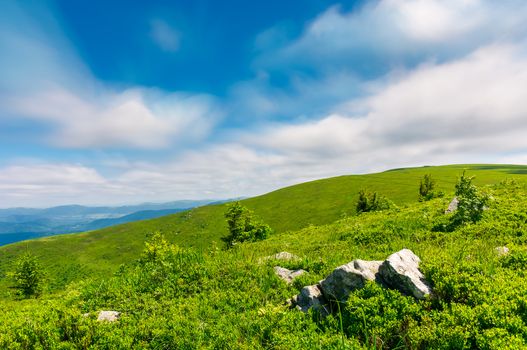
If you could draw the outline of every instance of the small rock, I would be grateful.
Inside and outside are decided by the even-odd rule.
[[[383,262],[379,268],[378,275],[382,283],[391,288],[399,290],[404,294],[413,296],[418,299],[423,299],[432,292],[428,284],[419,268],[420,259],[410,249],[404,249],[391,255]]]
[[[353,290],[363,288],[367,281],[373,281],[376,279],[376,275],[382,263],[381,261],[374,261],[354,260],[354,261],[336,268],[326,279],[320,282],[320,285],[323,292],[327,299],[342,302],[346,301]]]
[[[296,306],[297,309],[303,312],[307,312],[311,308],[320,312],[327,315],[328,311],[326,307],[326,301],[318,285],[312,285],[310,286],[306,286],[300,290],[300,294],[293,298],[293,302]]]
[[[118,320],[120,316],[120,312],[114,311],[100,311],[98,315],[97,321],[104,321],[113,322]]]
[[[293,254],[283,251],[285,252],[280,252],[278,253],[267,257],[267,259],[280,260],[290,261],[291,260],[298,260],[299,258],[299,257]]]
[[[509,248],[505,246],[497,246],[499,247],[495,247],[495,252],[496,252],[498,256],[504,256],[509,254]]]
[[[272,260],[279,260],[288,261],[297,260],[301,259],[297,256],[288,252],[283,251],[285,252],[280,252],[276,254],[265,257],[258,260],[259,263],[264,263],[265,261]]]
[[[458,198],[456,197],[454,197],[450,203],[448,207],[445,211],[445,214],[448,214],[453,212],[457,210],[459,202]]]
[[[275,266],[274,269],[276,275],[289,284],[290,283],[297,277],[305,273],[306,273],[306,271],[302,269],[296,270],[291,270],[279,266]]]

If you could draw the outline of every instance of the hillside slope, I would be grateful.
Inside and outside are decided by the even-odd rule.
[[[22,252],[30,251],[37,255],[50,274],[50,288],[59,288],[72,281],[87,277],[107,276],[116,270],[120,264],[132,261],[137,257],[148,234],[154,231],[160,231],[171,241],[183,246],[193,246],[204,250],[214,241],[221,245],[220,238],[226,234],[227,230],[223,216],[225,204],[202,207],[156,219],[135,222],[84,233],[54,236],[0,247],[0,294],[5,293],[6,281],[5,274],[12,269],[13,260]],[[243,204],[252,209],[278,233],[300,229],[307,226],[328,224],[344,216],[353,215],[358,191],[362,188],[377,191],[386,196],[398,205],[405,205],[417,201],[417,192],[419,181],[425,173],[431,173],[437,182],[438,188],[450,194],[458,176],[467,168],[469,175],[476,175],[476,185],[496,183],[506,178],[523,178],[527,171],[527,166],[495,165],[452,165],[444,166],[398,169],[375,174],[343,176],[310,182],[278,190],[261,196],[243,200]]]
[[[509,182],[485,188],[491,199],[480,221],[458,227],[452,232],[438,232],[433,228],[450,218],[443,212],[449,201],[447,197],[384,211],[351,216],[327,225],[312,226],[296,231],[278,233],[263,241],[241,244],[227,251],[211,249],[204,252],[167,246],[164,242],[150,242],[150,248],[134,256],[143,258],[139,264],[127,264],[114,276],[103,281],[84,281],[53,294],[45,294],[40,299],[18,300],[0,300],[0,308],[5,311],[0,319],[0,348],[13,349],[39,348],[60,349],[85,348],[110,349],[217,349],[420,349],[527,349],[527,263],[527,188],[525,182]],[[324,319],[289,308],[285,300],[298,293],[302,286],[316,283],[337,267],[354,259],[383,260],[390,254],[404,248],[410,249],[422,259],[420,266],[434,293],[422,301],[372,282],[350,293],[348,300],[340,304],[339,311]],[[273,273],[276,264],[292,269],[301,268],[309,272],[287,285]],[[117,323],[97,322],[98,310],[116,310],[122,313]],[[261,260],[265,256],[287,250],[301,258],[294,261]],[[509,247],[508,254],[501,254],[495,247]],[[152,254],[152,244],[156,244],[156,255]]]

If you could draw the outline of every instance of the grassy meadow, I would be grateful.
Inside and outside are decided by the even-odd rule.
[[[13,349],[260,349],[527,349],[527,191],[525,177],[527,167],[513,166],[460,165],[403,169],[368,175],[345,176],[296,185],[242,202],[277,231],[264,241],[240,244],[229,250],[222,250],[220,237],[226,234],[223,205],[209,206],[157,219],[127,224],[97,231],[52,237],[0,247],[0,262],[3,275],[12,268],[13,258],[28,250],[38,257],[47,274],[48,288],[38,299],[18,300],[7,287],[10,280],[3,278],[0,305],[4,313],[0,320],[0,348]],[[288,307],[286,301],[305,285],[317,283],[336,267],[354,259],[381,260],[403,248],[409,248],[422,259],[421,267],[434,290],[432,297],[420,302],[372,283],[353,293],[337,314],[322,319],[315,313],[304,314]],[[460,227],[452,232],[436,232],[433,228],[449,218],[443,213],[452,196],[455,182],[464,169],[476,178],[475,183],[489,195],[490,201],[481,221]],[[362,188],[378,191],[398,205],[392,209],[356,215],[354,209],[357,193]],[[420,178],[430,172],[446,196],[425,202],[418,202],[417,190]],[[277,264],[289,268],[303,268],[309,272],[288,285],[274,275],[273,268]],[[160,254],[153,258],[144,250],[148,232],[161,231],[169,242],[158,243]],[[95,320],[97,310],[119,310],[123,315],[117,323],[100,323]],[[261,258],[280,251],[288,251],[302,258],[296,262],[267,261],[262,264]],[[511,252],[501,257],[494,249],[506,245]]]
[[[221,246],[221,237],[228,234],[224,216],[227,204],[218,204],[199,208],[155,219],[135,222],[84,233],[52,236],[40,239],[26,241],[0,247],[0,298],[7,293],[6,273],[12,269],[14,259],[22,253],[28,251],[36,255],[48,271],[50,281],[49,286],[50,290],[60,289],[70,282],[85,278],[104,277],[110,276],[120,265],[134,260],[139,254],[148,235],[155,231],[162,232],[169,241],[185,247],[194,247],[200,250],[206,249],[213,241]],[[342,176],[305,183],[285,188],[260,196],[240,201],[246,206],[251,209],[278,233],[298,230],[311,225],[324,225],[345,217],[355,215],[355,206],[360,189],[376,191],[385,196],[399,206],[404,206],[417,202],[419,182],[423,175],[429,173],[437,180],[437,187],[450,197],[458,177],[467,169],[468,174],[476,176],[475,185],[493,184],[508,178],[521,180],[527,171],[527,166],[501,165],[451,165],[443,166],[397,169],[375,174]]]

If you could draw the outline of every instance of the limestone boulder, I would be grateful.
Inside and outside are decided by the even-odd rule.
[[[448,207],[445,211],[445,215],[446,214],[452,213],[457,210],[459,202],[459,201],[457,197],[454,197],[451,202],[450,202]]]
[[[298,295],[293,298],[293,303],[297,309],[303,312],[308,312],[308,310],[312,308],[324,314],[328,314],[327,302],[323,295],[319,285],[312,285],[303,287]]]
[[[116,311],[100,311],[98,315],[97,321],[104,322],[102,321],[109,322],[114,322],[118,320],[120,316],[120,312]]]
[[[380,265],[378,272],[378,277],[381,283],[390,288],[396,289],[404,294],[412,296],[418,299],[423,299],[431,293],[431,288],[419,268],[420,259],[410,249],[404,249],[391,255]]]
[[[325,279],[320,282],[320,286],[325,297],[329,300],[335,300],[341,302],[346,301],[353,290],[363,288],[367,281],[375,281],[379,268],[383,261],[375,261],[355,260],[347,264],[338,267]]]
[[[297,256],[293,254],[288,252],[283,251],[272,255],[261,258],[257,261],[260,263],[264,263],[267,261],[272,260],[293,261],[299,260],[301,259]]]
[[[302,275],[308,272],[302,269],[296,270],[291,270],[279,266],[275,266],[274,269],[276,275],[287,283],[290,284],[296,278]]]

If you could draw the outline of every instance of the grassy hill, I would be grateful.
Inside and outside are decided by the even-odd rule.
[[[278,232],[264,241],[241,244],[227,251],[172,248],[160,245],[165,253],[137,264],[128,263],[115,276],[96,281],[84,281],[38,299],[22,300],[0,300],[0,307],[4,312],[0,319],[0,348],[13,349],[47,348],[52,349],[94,348],[101,349],[313,349],[527,349],[527,218],[527,187],[525,181],[511,182],[486,187],[491,199],[481,221],[459,227],[452,232],[437,232],[432,229],[449,217],[443,214],[451,196],[420,203],[415,200],[416,183],[424,172],[431,172],[445,189],[450,191],[457,176],[463,167],[448,167],[408,169],[363,176],[341,177],[300,185],[246,201],[262,216],[269,215],[262,204],[281,197],[290,216],[309,217],[303,210],[317,208],[316,202],[308,200],[309,195],[318,196],[320,206],[337,217],[343,208],[326,202],[328,198],[350,197],[358,187],[372,185],[371,189],[392,189],[391,198],[400,204],[399,208],[350,216],[331,223],[289,231],[285,213],[278,212],[275,224],[282,223]],[[305,285],[316,283],[338,266],[354,259],[380,260],[403,248],[409,248],[422,259],[421,268],[434,290],[432,297],[420,301],[369,282],[364,289],[352,292],[347,302],[341,304],[340,312],[324,319],[289,309],[285,302]],[[186,233],[194,227],[208,233],[206,239],[216,238],[221,232],[214,233],[210,218],[221,224],[222,206],[197,209],[188,213],[185,219],[178,216],[120,226],[114,229],[55,238],[56,245],[45,245],[46,240],[33,241],[27,247],[41,254],[52,254],[60,261],[73,243],[81,245],[75,253],[81,267],[85,260],[89,264],[88,253],[80,256],[81,249],[108,255],[107,264],[116,259],[109,252],[120,245],[129,260],[140,258],[144,231],[164,222],[163,230],[180,230],[170,238],[187,246],[191,242]],[[492,183],[508,177],[521,177],[525,167],[472,167],[470,173],[478,176],[480,183]],[[273,275],[274,264],[307,270],[308,274],[288,285]],[[262,257],[284,250],[301,256],[297,262],[259,261]],[[100,323],[96,321],[97,310],[119,310],[123,316],[117,323]],[[508,255],[500,256],[494,249],[506,245],[510,250]],[[297,203],[308,203],[301,208],[288,204],[288,197]],[[345,182],[352,187],[344,192],[337,189]],[[115,246],[102,247],[101,242],[112,242]],[[312,213],[320,221],[325,215]],[[292,217],[289,225],[301,222]],[[307,186],[302,199],[301,186]]]
[[[23,252],[29,251],[37,255],[48,271],[51,289],[61,288],[69,282],[88,277],[109,276],[122,264],[136,259],[148,234],[154,231],[161,231],[170,241],[182,246],[207,249],[213,241],[221,244],[220,238],[227,233],[224,217],[225,204],[197,208],[189,211],[150,220],[140,221],[84,233],[55,236],[8,245],[0,248],[0,296],[6,293],[6,272],[11,270],[14,259]],[[297,230],[312,225],[321,225],[331,223],[338,219],[355,214],[355,205],[358,192],[361,188],[378,191],[400,206],[417,202],[417,192],[419,181],[425,173],[431,173],[437,182],[438,188],[450,194],[458,176],[466,169],[470,175],[476,175],[475,183],[480,185],[496,183],[506,178],[523,178],[527,171],[527,166],[499,165],[453,165],[443,166],[397,169],[375,174],[342,176],[305,183],[278,190],[267,194],[242,201],[244,205],[250,208],[278,233]]]

